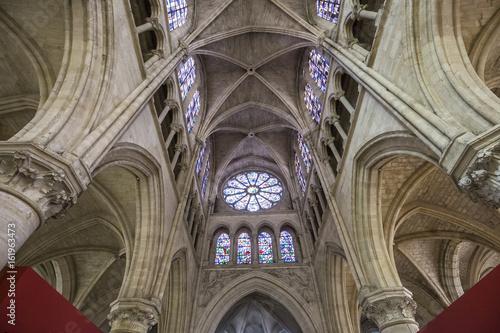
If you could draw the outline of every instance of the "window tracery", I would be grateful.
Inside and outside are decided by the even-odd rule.
[[[273,263],[272,238],[270,234],[266,232],[261,232],[263,233],[260,233],[258,238],[259,256],[259,263]]]
[[[185,114],[188,130],[189,134],[190,133],[194,126],[195,120],[197,115],[198,115],[200,108],[200,97],[198,89],[194,94],[193,98],[187,108]]]
[[[303,196],[304,195],[306,187],[306,182],[303,175],[302,170],[299,159],[298,158],[297,153],[295,153],[295,168],[297,176],[302,192]]]
[[[199,174],[201,170],[204,158],[205,151],[206,149],[206,142],[204,142],[202,150],[199,152],[198,157],[196,164],[196,173]]]
[[[225,202],[234,209],[253,212],[266,209],[272,208],[281,200],[283,192],[283,188],[277,177],[265,172],[252,171],[239,174],[229,179],[223,190],[223,197]]]
[[[193,84],[195,80],[196,76],[196,71],[193,58],[189,57],[178,72],[178,76],[181,92],[182,100],[184,100],[189,90]]]
[[[218,265],[224,264],[228,264],[230,255],[230,239],[228,234],[227,233],[223,233],[218,237],[216,249],[215,264]]]
[[[331,22],[338,23],[338,19],[340,10],[341,0],[317,0],[317,15]]]
[[[237,264],[250,264],[251,262],[251,239],[249,235],[249,234],[244,232],[239,235],[238,238],[237,243],[238,241],[237,248]]]
[[[310,152],[310,151],[306,143],[304,142],[302,134],[298,133],[298,138],[297,136],[299,148],[301,152],[301,154],[304,164],[305,164],[307,173],[311,172],[310,171],[312,158]]]
[[[312,118],[315,122],[317,124],[319,124],[321,116],[322,108],[322,106],[318,98],[314,93],[311,86],[308,83],[305,88],[304,99],[304,101],[309,112]]]
[[[311,76],[315,81],[320,88],[324,93],[326,90],[326,86],[328,78],[330,65],[328,61],[315,50],[311,50],[309,57],[309,72]]]
[[[287,231],[282,231],[280,234],[280,242],[281,256],[283,261],[286,262],[294,262],[296,261],[293,240],[292,235]]]
[[[169,30],[171,31],[181,26],[185,23],[187,14],[187,0],[166,0],[167,12],[168,12]]]
[[[210,162],[208,159],[208,155],[207,157],[207,161],[204,172],[202,182],[201,190],[202,198],[204,197],[206,191],[208,180],[209,173],[210,169]]]

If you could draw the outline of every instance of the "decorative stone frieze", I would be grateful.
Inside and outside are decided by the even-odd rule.
[[[458,185],[462,189],[475,201],[479,200],[490,206],[496,208],[500,208],[500,143],[498,143],[480,151],[473,162],[467,169],[464,176],[459,180]]]
[[[77,199],[77,194],[63,170],[46,164],[41,160],[37,159],[32,153],[18,151],[12,154],[4,154],[0,155],[0,183],[11,192],[17,193],[29,200],[40,210],[43,222],[50,217],[59,217],[63,216],[69,207],[76,203]]]

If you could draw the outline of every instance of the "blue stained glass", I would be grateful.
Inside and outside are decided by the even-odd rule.
[[[208,159],[208,155],[207,157],[207,161],[204,172],[202,182],[202,187],[201,189],[202,197],[204,197],[208,181],[208,179],[210,168],[210,162]]]
[[[329,71],[330,64],[315,50],[311,50],[309,57],[309,72],[311,76],[315,81],[322,91],[324,92],[326,91],[326,87]]]
[[[237,249],[237,264],[250,264],[251,262],[251,243],[250,236],[246,233],[241,233],[238,237],[237,242],[238,240]]]
[[[264,173],[261,173],[259,176],[255,185],[259,186],[263,184],[268,178],[269,180],[269,175]]]
[[[205,142],[202,149],[199,153],[196,165],[196,173],[198,174],[200,173],[203,162],[205,152],[206,148],[206,144]]]
[[[286,231],[282,231],[280,234],[280,244],[282,260],[285,262],[296,262],[295,255],[294,247],[293,243],[293,239],[290,233]]]
[[[303,175],[299,159],[298,158],[297,154],[295,154],[295,166],[296,172],[303,195],[304,195],[306,187],[306,183]]]
[[[299,148],[301,151],[302,158],[307,170],[307,173],[309,173],[311,166],[311,159],[312,161],[311,155],[309,149],[307,145],[303,140],[303,137],[299,132],[298,137],[298,142]]]
[[[190,56],[178,72],[178,76],[181,92],[182,100],[184,100],[189,90],[195,81],[196,75],[195,67],[193,58]]]
[[[341,0],[317,0],[317,15],[331,22],[338,23],[338,19],[340,10]]]
[[[253,212],[274,207],[282,198],[283,187],[276,177],[264,172],[252,171],[245,173],[239,174],[228,180],[222,192],[225,202],[233,208],[239,210]]]
[[[259,236],[258,240],[259,250],[259,263],[273,263],[272,241],[272,237],[266,232],[262,232]]]
[[[215,263],[217,265],[224,264],[228,264],[229,260],[230,252],[229,253],[230,247],[230,239],[228,235],[229,234],[223,233],[218,237],[216,250]]]
[[[198,115],[200,108],[200,97],[198,89],[194,94],[193,98],[188,107],[185,114],[188,130],[189,134],[190,133],[194,126],[195,120],[197,115]]]
[[[166,0],[166,4],[167,8],[169,24],[169,30],[171,31],[178,27],[183,25],[185,23],[187,14],[187,0]]]
[[[322,106],[309,84],[307,84],[305,88],[305,92],[304,99],[306,106],[312,118],[315,122],[317,124],[319,124],[320,118],[321,118]]]

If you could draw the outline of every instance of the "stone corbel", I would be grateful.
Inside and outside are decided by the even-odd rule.
[[[469,195],[473,201],[483,201],[486,205],[491,206],[497,209],[500,208],[500,143],[497,143],[489,147],[479,151],[471,165],[467,169],[465,173],[458,182],[459,187]]]
[[[153,28],[153,29],[157,30],[161,30],[160,25],[158,18],[154,17],[148,17],[147,19],[146,17],[146,22],[150,23]]]
[[[155,55],[160,59],[164,59],[165,57],[164,51],[161,49],[155,49],[151,51],[153,55]]]
[[[0,155],[0,186],[8,188],[10,192],[16,192],[33,202],[38,209],[41,220],[45,222],[50,217],[63,217],[68,208],[76,203],[78,195],[63,170],[52,166],[46,165],[29,152],[24,152],[19,151],[8,155]]]

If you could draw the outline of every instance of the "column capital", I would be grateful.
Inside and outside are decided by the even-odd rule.
[[[362,10],[366,10],[367,4],[354,4],[352,11],[353,19],[358,20],[362,19],[361,18],[361,12]]]
[[[159,305],[152,301],[140,299],[128,299],[126,300],[117,300],[111,304],[111,310],[107,317],[108,320],[111,327],[111,332],[117,331],[120,332],[126,331],[127,332],[146,332],[157,323],[157,319],[159,315]]]
[[[182,125],[178,124],[171,124],[170,126],[171,130],[175,132],[179,132],[182,131]]]
[[[158,58],[163,59],[165,58],[165,55],[163,50],[159,49],[155,49],[151,50],[152,54],[158,56]]]
[[[373,292],[359,296],[363,297],[362,304],[363,310],[368,319],[375,323],[379,328],[382,331],[389,327],[397,325],[414,325],[418,331],[418,325],[414,318],[416,312],[417,304],[412,298],[412,293],[403,287],[396,287],[394,288],[383,288]]]
[[[188,147],[184,144],[180,143],[181,144],[176,144],[174,148],[176,152],[180,152],[180,153],[184,152],[187,148]]]
[[[333,95],[333,97],[335,100],[339,100],[341,97],[345,95],[345,92],[342,90],[337,90],[339,91],[335,91]]]
[[[63,217],[68,208],[76,203],[79,190],[69,178],[67,172],[32,152],[22,151],[8,152],[0,152],[0,189],[5,189],[9,192],[18,194],[20,198],[28,199],[32,207],[37,211],[41,221],[45,221],[48,217]]]
[[[146,22],[150,23],[155,30],[160,30],[160,24],[158,18],[154,17],[148,17],[147,19],[146,17]]]
[[[474,159],[458,182],[459,187],[470,196],[473,201],[481,201],[487,205],[495,208],[496,209],[500,208],[500,142],[499,142],[479,151]]]
[[[177,102],[174,101],[176,100],[170,99],[165,99],[163,102],[163,106],[165,107],[169,106],[168,107],[172,109],[174,108],[178,108],[178,106]]]

